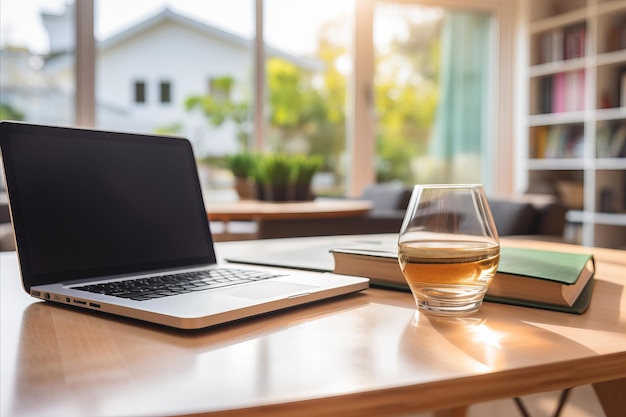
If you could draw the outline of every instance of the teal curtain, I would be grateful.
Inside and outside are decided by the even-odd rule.
[[[440,173],[435,176],[443,182],[473,182],[480,178],[481,151],[487,132],[486,125],[488,102],[489,60],[489,15],[447,12],[444,18],[441,45],[441,56],[440,95],[432,138],[429,144],[429,155],[438,162]],[[466,172],[472,170],[478,172]]]

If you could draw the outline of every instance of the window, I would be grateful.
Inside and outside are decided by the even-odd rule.
[[[436,106],[429,108],[415,102],[411,113],[411,101],[428,94],[427,88],[407,88],[416,83],[417,66],[402,68],[419,60],[417,49],[408,49],[417,32],[412,27],[431,23],[411,20],[420,8],[420,0],[198,0],[164,0],[142,3],[120,15],[120,0],[83,0],[79,4],[94,3],[94,31],[98,49],[79,45],[78,56],[90,61],[95,53],[94,107],[96,128],[178,133],[191,139],[198,158],[220,157],[244,148],[325,154],[324,193],[358,195],[361,187],[371,180],[412,182],[438,180],[421,174],[439,163],[433,155],[439,113]],[[75,110],[76,84],[74,73],[75,3],[58,0],[34,0],[28,8],[19,0],[2,0],[2,110],[9,106],[11,115],[30,121],[72,124],[84,105]],[[479,161],[466,158],[472,164],[460,171],[476,173],[488,191],[511,192],[513,186],[512,141],[508,140],[514,135],[512,113],[516,84],[513,78],[513,6],[508,2],[488,0],[424,0],[424,4],[441,6],[439,33],[438,65],[442,65],[448,12],[454,10],[461,20],[483,19],[485,60],[492,69],[480,108],[480,137]],[[39,20],[43,10],[53,24],[33,30],[22,11],[29,11],[29,21]],[[207,80],[231,79],[228,90],[207,89]],[[15,83],[21,67],[34,73],[28,85]],[[255,60],[254,47],[266,57],[260,66]],[[444,72],[441,66],[433,85],[441,86]],[[265,43],[254,42],[258,23]],[[388,48],[406,46],[394,59]],[[222,186],[221,178],[208,179],[209,186]],[[430,119],[430,129],[422,128],[423,119]],[[266,81],[259,89],[257,77]],[[441,181],[454,181],[454,177],[442,177]],[[148,105],[153,100],[167,105]],[[442,103],[442,94],[437,94],[437,103]]]
[[[299,154],[316,154],[324,157],[324,166],[313,185],[315,193],[325,195],[345,195],[346,175],[349,169],[346,144],[347,90],[350,76],[351,25],[355,0],[264,0],[264,41],[271,46],[265,57],[266,99],[264,106],[267,115],[265,134],[265,146],[267,150]],[[285,16],[300,16],[307,19],[286,19]]]
[[[490,44],[491,14],[402,3],[385,2],[376,6],[374,22],[375,76],[374,86],[377,121],[377,178],[378,182],[399,181],[407,184],[422,183],[480,183],[482,179],[484,149],[489,143],[489,82],[491,55]]]
[[[75,124],[75,75],[74,71],[75,33],[75,7],[64,0],[42,0],[26,4],[19,0],[2,0],[0,16],[1,39],[0,50],[0,119],[9,119],[46,124],[69,125]]]
[[[136,81],[134,84],[134,99],[135,103],[139,103],[141,104],[146,102],[146,83],[143,81]]]
[[[168,81],[162,81],[160,84],[160,102],[166,104],[171,103],[171,83]]]
[[[510,193],[514,191],[513,177],[515,164],[513,160],[515,131],[513,115],[517,86],[514,70],[516,46],[513,34],[516,29],[513,19],[513,7],[510,2],[441,0],[436,2],[428,0],[420,1],[400,0],[357,1],[357,11],[360,6],[367,10],[359,12],[367,18],[356,19],[357,40],[361,38],[361,48],[357,42],[356,52],[362,55],[356,59],[355,67],[368,78],[368,69],[379,63],[376,58],[368,55],[369,51],[379,47],[380,43],[375,44],[367,38],[375,38],[367,28],[376,25],[379,13],[405,6],[406,13],[422,4],[441,6],[449,15],[464,15],[468,18],[466,24],[458,25],[457,29],[466,29],[474,14],[479,21],[487,19],[487,23],[479,23],[480,29],[473,32],[472,39],[483,37],[483,51],[478,50],[479,54],[485,57],[489,71],[487,83],[480,91],[484,98],[479,107],[470,110],[479,110],[472,137],[480,137],[479,162],[472,164],[480,170],[479,178],[488,193]],[[380,121],[376,103],[370,97],[379,97],[369,91],[364,80],[355,72],[356,86],[354,96],[355,104],[354,108],[355,120],[351,127],[357,134],[353,141],[360,141],[369,131],[368,126]],[[375,160],[379,153],[380,140],[375,144],[368,144],[365,149],[359,148],[352,162]],[[466,183],[470,178],[457,168],[475,159],[476,152],[470,152],[475,156],[470,158],[454,158],[455,171],[462,173],[451,179],[434,179],[438,182],[460,178]],[[411,166],[412,173],[429,168],[429,162],[413,159]],[[357,180],[367,169],[367,163],[360,163],[360,169],[352,173]],[[462,132],[463,128],[453,119],[447,119],[456,123],[448,127],[452,131]],[[463,39],[458,45],[465,45],[465,40],[452,30],[447,31],[453,35],[450,39]],[[375,84],[379,85],[378,68],[371,71],[373,79],[376,71]],[[462,139],[462,135],[448,134],[448,138]],[[358,195],[359,187],[350,189],[351,195]],[[466,106],[472,100],[464,100],[455,104]],[[423,117],[425,112],[414,112],[413,117]],[[470,54],[474,51],[469,48],[461,53]],[[389,27],[390,35],[397,28]],[[442,48],[440,63],[445,55]],[[440,123],[445,128],[445,118]],[[380,135],[380,125],[375,134]],[[454,70],[455,66],[448,65],[449,69]],[[380,57],[380,49],[375,54]],[[445,150],[438,155],[446,155]],[[436,157],[430,161],[438,162]],[[373,18],[368,19],[368,12]],[[472,85],[480,86],[482,82]],[[389,122],[399,123],[393,119]],[[476,140],[467,143],[475,144]],[[439,117],[437,112],[434,117]]]
[[[252,98],[251,92],[253,21],[254,0],[159,0],[144,2],[132,2],[133,7],[124,7],[125,13],[120,14],[120,0],[95,0],[95,29],[99,45],[96,57],[96,125],[101,128],[174,134],[186,137],[192,142],[196,156],[200,159],[221,157],[235,152],[248,142],[251,130],[248,116]],[[143,98],[145,105],[138,105],[141,93],[131,98],[120,88],[136,81],[144,81]],[[206,181],[207,186],[222,187],[223,179],[215,177]],[[217,88],[228,84],[227,90]]]

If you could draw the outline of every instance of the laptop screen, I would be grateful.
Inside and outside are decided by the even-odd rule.
[[[184,139],[122,133],[117,133],[2,122],[0,126],[0,142],[21,267],[26,287],[55,282],[212,263],[216,260],[192,150],[189,142]]]

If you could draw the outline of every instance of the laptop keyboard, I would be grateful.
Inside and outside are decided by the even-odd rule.
[[[94,293],[110,295],[139,301],[143,301],[193,292],[201,291],[268,279],[282,275],[263,271],[255,271],[226,268],[176,274],[169,274],[129,280],[87,285],[73,288]]]

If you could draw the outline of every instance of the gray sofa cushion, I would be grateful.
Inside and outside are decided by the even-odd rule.
[[[380,210],[389,210],[406,209],[410,196],[412,190],[398,184],[375,184],[365,187],[365,188],[360,199],[371,201],[373,205],[373,211]]]
[[[495,199],[492,198],[488,200],[497,231],[500,236],[520,235],[533,234],[536,220],[537,212],[533,205],[527,202],[523,202]]]

